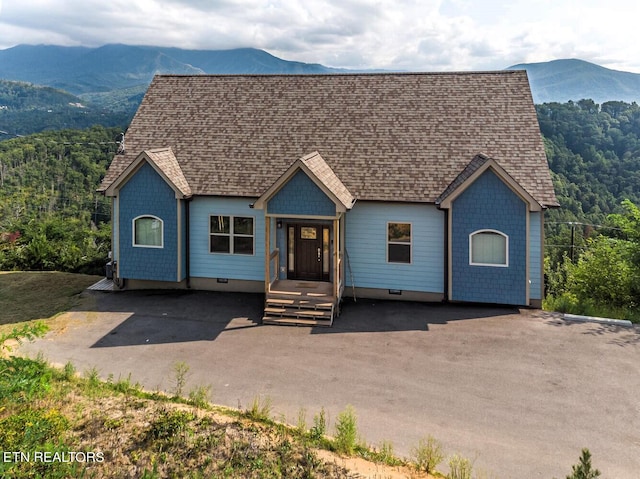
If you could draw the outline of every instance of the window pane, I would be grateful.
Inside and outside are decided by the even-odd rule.
[[[323,274],[329,274],[330,247],[330,233],[329,228],[323,228]]]
[[[506,265],[506,238],[499,234],[491,232],[484,232],[473,235],[472,240],[472,262],[475,263]]]
[[[253,218],[247,217],[234,217],[234,234],[253,235]]]
[[[301,227],[300,230],[300,235],[301,239],[308,239],[313,240],[317,239],[317,229],[314,227]]]
[[[407,263],[411,263],[411,246],[403,244],[388,244],[388,262]]]
[[[288,270],[292,272],[294,271],[295,259],[294,253],[295,249],[295,228],[289,225],[288,230]]]
[[[156,218],[146,217],[135,219],[134,244],[140,246],[155,246],[159,247],[162,246],[162,222]]]
[[[221,233],[230,234],[230,220],[229,216],[211,216],[210,218],[211,222],[210,227],[210,233]]]
[[[212,253],[230,253],[230,236],[225,236],[211,235],[211,244],[210,248]]]
[[[411,225],[403,223],[389,223],[388,228],[388,241],[392,242],[411,243]]]
[[[236,236],[234,239],[234,254],[244,254],[253,255],[253,237],[240,237]]]

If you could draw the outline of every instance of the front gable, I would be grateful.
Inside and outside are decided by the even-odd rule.
[[[315,152],[301,158],[293,163],[282,176],[267,189],[254,204],[255,209],[265,209],[265,215],[277,215],[283,217],[308,217],[329,219],[337,217],[351,208],[355,200],[344,185],[319,154]]]
[[[284,216],[296,215],[299,216],[317,216],[334,217],[336,214],[336,205],[303,171],[298,170],[266,204],[266,210],[268,214],[272,214]]]
[[[482,173],[450,202],[450,255],[451,259],[450,280],[450,296],[452,300],[461,301],[524,305],[528,304],[528,254],[529,204],[511,189],[490,167]],[[485,264],[472,259],[472,239],[475,234],[486,232],[503,236],[505,251],[503,264]]]

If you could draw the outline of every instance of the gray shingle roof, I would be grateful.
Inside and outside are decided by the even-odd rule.
[[[101,187],[105,190],[141,151],[156,148],[171,148],[194,195],[220,195],[258,197],[297,159],[311,151],[318,151],[350,193],[362,200],[434,202],[480,151],[494,159],[540,203],[549,206],[557,205],[526,74],[523,70],[473,73],[362,74],[334,75],[285,75],[155,76],[126,136],[126,153],[115,157]]]

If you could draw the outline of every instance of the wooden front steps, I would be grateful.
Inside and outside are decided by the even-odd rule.
[[[298,288],[295,284],[280,284],[278,288],[272,288],[266,296],[263,320],[263,324],[310,326],[324,326],[328,327],[332,325],[335,312],[335,302],[333,296],[328,292],[324,292],[322,286],[317,288],[310,284],[305,284]]]

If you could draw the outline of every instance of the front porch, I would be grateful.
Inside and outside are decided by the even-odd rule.
[[[334,286],[332,282],[311,281],[285,280],[276,280],[271,283],[266,294],[263,324],[322,326],[330,327],[338,311],[338,299],[334,293]]]
[[[269,324],[320,325],[331,326],[334,318],[338,313],[338,307],[344,287],[344,239],[345,215],[356,201],[317,151],[295,161],[282,176],[259,197],[252,207],[265,211],[265,305],[263,322]]]

